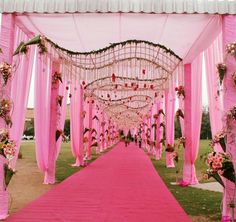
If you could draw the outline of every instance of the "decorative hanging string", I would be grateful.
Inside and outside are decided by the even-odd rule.
[[[162,94],[163,89],[167,88],[174,72],[176,68],[182,60],[182,59],[171,50],[162,45],[142,40],[129,40],[122,42],[110,44],[109,46],[95,51],[85,52],[74,52],[66,49],[58,45],[49,39],[43,36],[37,36],[27,42],[22,42],[16,50],[14,55],[27,52],[29,45],[37,44],[39,48],[39,53],[51,59],[58,59],[63,65],[66,72],[61,75],[67,75],[68,81],[80,81],[85,90],[85,97],[93,97],[103,108],[107,115],[120,124],[124,124],[127,126],[131,126],[146,114],[155,100]]]

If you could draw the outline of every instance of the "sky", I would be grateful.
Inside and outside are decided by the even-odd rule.
[[[207,73],[203,72],[202,81],[202,104],[203,106],[207,106],[208,104],[207,88],[206,81],[206,74]],[[34,106],[34,87],[35,73],[33,68],[33,74],[32,76],[30,89],[28,103],[28,107],[31,108]],[[0,25],[1,23],[1,13],[0,15]]]

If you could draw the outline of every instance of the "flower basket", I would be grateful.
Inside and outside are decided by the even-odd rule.
[[[224,77],[227,71],[227,67],[225,63],[220,63],[217,65],[218,75],[219,73],[220,84],[222,84]]]

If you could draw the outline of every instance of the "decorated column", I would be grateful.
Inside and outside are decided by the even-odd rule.
[[[12,71],[12,61],[14,42],[15,15],[11,14],[3,14],[2,17],[1,31],[0,46],[1,51],[0,56],[0,60],[1,64],[0,69],[0,142],[4,144],[8,144],[12,142],[9,139],[9,132],[8,130],[12,123],[11,122],[10,112],[12,111],[12,107],[10,97],[11,83],[10,79]],[[3,144],[0,147],[0,220],[5,219],[8,215],[8,193],[6,189],[5,172],[6,168],[8,164],[8,158],[6,151],[7,151]]]
[[[182,186],[193,184],[197,184],[198,182],[195,169],[195,164],[194,164],[198,154],[199,146],[200,134],[202,110],[201,96],[202,92],[201,84],[202,82],[202,55],[200,54],[193,62],[192,64],[188,64],[184,65],[185,78],[184,83],[184,90],[185,94],[184,105],[185,110],[184,110],[185,138],[184,160],[183,171],[183,178],[180,182]]]
[[[173,93],[173,89],[169,88],[171,89],[165,91],[165,112],[166,116],[165,120],[166,122],[165,126],[166,130],[166,166],[167,168],[171,168],[175,167],[173,156],[174,146],[174,115],[175,101]]]
[[[61,132],[58,132],[57,126],[58,120],[58,106],[62,103],[62,99],[59,94],[59,86],[61,79],[60,69],[60,65],[57,61],[53,61],[52,66],[52,79],[51,88],[50,109],[50,116],[49,135],[48,156],[48,166],[46,171],[45,172],[44,183],[47,184],[54,184],[55,182],[55,170],[56,166],[57,148],[57,140],[59,139]]]
[[[226,152],[232,157],[232,161],[234,166],[234,171],[236,168],[236,149],[235,151],[236,143],[236,117],[235,113],[236,107],[236,84],[235,86],[236,73],[235,75],[236,67],[236,16],[232,15],[228,15],[223,17],[223,49],[227,48],[226,49],[227,56],[225,60],[226,71],[225,75],[222,76],[221,81],[223,80],[223,107],[224,113],[228,121],[224,121],[224,126],[226,130],[227,134],[227,145]],[[236,214],[235,206],[236,202],[235,193],[236,188],[235,185],[235,173],[234,175],[234,183],[227,179],[225,181],[224,201],[223,212],[223,221],[231,221],[235,220]]]

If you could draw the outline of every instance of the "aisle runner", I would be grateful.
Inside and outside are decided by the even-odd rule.
[[[58,222],[76,222],[80,221],[83,222],[175,222],[179,221],[184,222],[190,222],[189,218],[168,190],[156,172],[150,160],[143,152],[133,144],[126,147],[120,142],[118,146],[92,163],[86,168],[75,174],[23,209],[8,219],[7,222],[49,222],[53,221]]]

